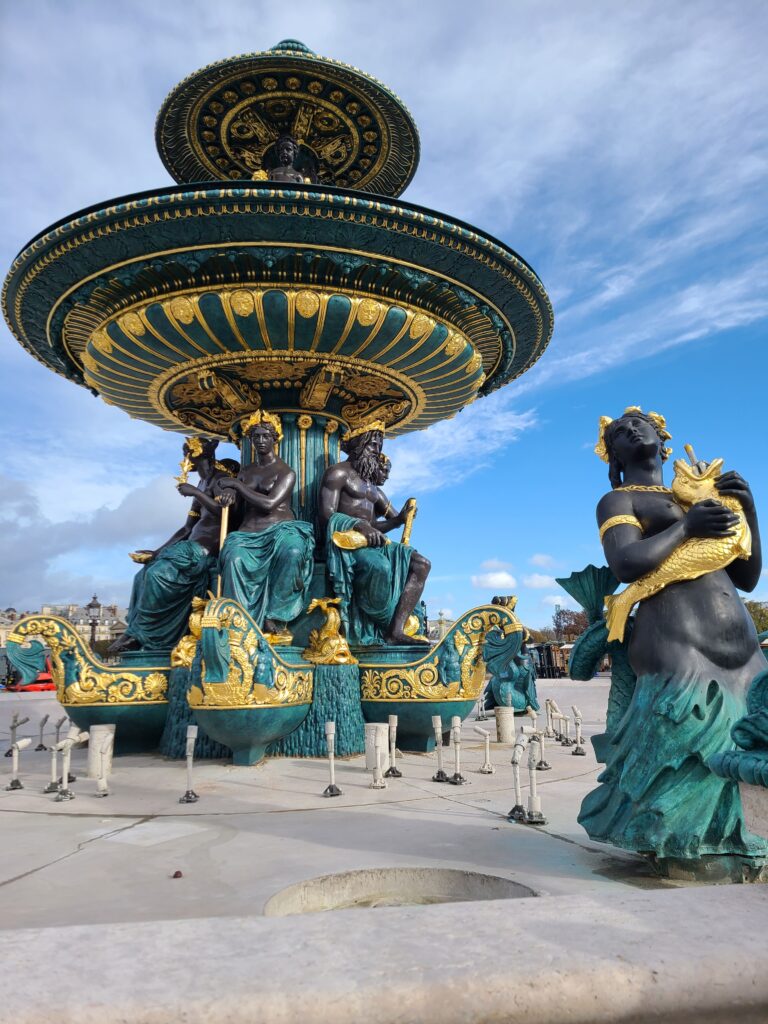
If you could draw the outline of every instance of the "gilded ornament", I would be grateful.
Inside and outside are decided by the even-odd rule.
[[[324,430],[326,434],[331,434],[335,433],[338,429],[339,423],[334,420],[330,419],[325,422]]]
[[[283,439],[283,433],[280,418],[276,415],[260,409],[252,413],[239,423],[239,431],[244,438],[252,427],[266,423],[272,426],[277,433],[278,443]]]
[[[8,637],[8,642],[24,642],[36,638],[50,650],[52,677],[57,689],[57,698],[62,705],[109,705],[162,703],[166,702],[168,681],[164,669],[149,667],[134,671],[127,671],[120,666],[108,666],[98,660],[70,622],[52,616],[31,616],[16,624],[13,634]]]
[[[621,592],[606,597],[606,621],[609,629],[608,640],[623,640],[628,617],[635,604],[655,595],[670,584],[697,579],[703,575],[723,569],[737,559],[749,559],[752,551],[752,535],[741,504],[737,498],[719,493],[716,483],[722,471],[723,461],[720,457],[713,460],[703,470],[699,469],[690,446],[686,446],[694,465],[688,465],[682,458],[674,462],[675,473],[671,490],[675,500],[686,512],[694,504],[707,500],[716,500],[735,514],[737,521],[731,533],[722,537],[688,538],[672,551],[655,569],[631,583]]]
[[[187,298],[182,296],[178,296],[163,304],[163,308],[169,308],[172,316],[185,325],[189,325],[195,320],[195,311],[193,303]]]
[[[423,314],[417,314],[413,319],[409,328],[409,337],[412,339],[423,338],[432,332],[435,326],[435,321],[431,318]]]
[[[323,84],[320,82],[315,80],[310,82],[307,87],[307,91],[311,94],[316,96],[320,94],[323,90]]]
[[[251,316],[255,309],[255,304],[253,295],[249,291],[243,290],[238,290],[233,293],[230,300],[232,308],[237,315],[243,317]]]
[[[334,89],[329,95],[330,100],[335,103],[339,103],[343,98],[343,93],[337,89]]]
[[[489,631],[493,628],[523,630],[522,626],[512,610],[501,605],[477,609],[464,615],[437,645],[419,661],[406,665],[394,666],[361,664],[361,696],[363,700],[378,701],[449,701],[477,699],[485,684],[485,664],[482,657],[483,644]]]
[[[465,372],[468,374],[474,373],[482,367],[482,357],[479,352],[475,351],[468,362],[465,368]]]
[[[453,331],[449,331],[448,335],[444,344],[444,352],[450,357],[455,357],[465,349],[467,343],[465,338]]]
[[[348,441],[355,437],[368,432],[376,432],[385,433],[386,429],[386,423],[381,419],[370,419],[353,427],[351,426],[345,434],[343,440]]]
[[[127,312],[124,316],[120,318],[118,322],[124,331],[128,332],[137,336],[142,336],[146,333],[146,329],[144,323],[139,315],[134,312]]]
[[[372,326],[380,317],[383,307],[381,303],[373,299],[365,298],[361,300],[357,310],[356,317],[359,324],[363,326]]]
[[[84,366],[93,373],[98,372],[99,366],[93,356],[86,350],[83,353],[81,358]]]
[[[600,526],[599,535],[600,542],[602,541],[606,533],[615,526],[624,525],[631,525],[642,531],[642,527],[640,522],[634,515],[619,515],[611,517]]]
[[[308,648],[302,652],[305,660],[315,664],[356,664],[358,660],[353,657],[341,629],[341,619],[338,607],[341,603],[341,598],[315,598],[307,608],[307,614],[318,608],[326,617],[323,626],[310,632]]]
[[[666,430],[666,420],[664,416],[652,411],[645,414],[655,427],[662,441],[661,458],[664,462],[672,453],[672,449],[664,446],[663,442],[670,439],[672,435]],[[609,454],[605,442],[605,430],[614,420],[609,416],[600,416],[599,423],[598,440],[594,449],[595,454],[604,462],[609,463]],[[624,411],[623,416],[643,412],[639,406],[629,406]]]
[[[112,344],[107,333],[103,328],[93,332],[91,339],[93,347],[99,352],[108,356],[112,351]]]
[[[316,292],[308,290],[301,290],[296,295],[295,306],[296,310],[303,318],[308,319],[314,316],[318,313],[320,306],[320,298]]]
[[[311,416],[305,414],[301,414],[297,419],[297,424],[300,430],[305,431],[309,429],[312,426],[313,420]]]
[[[300,87],[301,83],[300,79],[296,77],[292,76],[286,79],[285,83],[287,88],[292,90],[296,90]]]

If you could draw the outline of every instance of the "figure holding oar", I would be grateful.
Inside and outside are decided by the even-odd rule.
[[[193,598],[206,596],[212,585],[218,555],[223,510],[216,497],[219,481],[236,475],[240,464],[233,459],[216,460],[215,455],[218,442],[209,438],[191,437],[186,439],[177,488],[180,495],[194,499],[183,526],[156,550],[142,550],[131,553],[131,559],[143,565],[134,578],[125,632],[112,645],[109,653],[114,655],[133,650],[161,650],[172,648],[185,632]],[[187,482],[190,471],[199,475],[199,486]]]

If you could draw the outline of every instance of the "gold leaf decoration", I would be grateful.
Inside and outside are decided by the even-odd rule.
[[[255,306],[254,297],[249,291],[243,290],[238,290],[231,295],[231,304],[232,308],[237,315],[243,317],[249,316],[254,312]]]
[[[371,326],[377,321],[383,308],[381,303],[368,297],[361,300],[357,310],[357,320],[360,325],[365,326]]]
[[[317,293],[309,290],[301,290],[296,296],[295,308],[299,315],[306,319],[308,319],[316,315],[320,307],[320,298]]]

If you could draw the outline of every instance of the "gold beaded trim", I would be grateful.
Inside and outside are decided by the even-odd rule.
[[[671,489],[663,485],[620,485],[616,490],[630,491],[671,493]]]
[[[612,528],[619,525],[630,525],[636,527],[642,531],[642,527],[638,519],[632,515],[618,515],[610,518],[601,525],[599,533],[601,542],[606,532]]]
[[[190,510],[188,513],[188,517],[192,517],[199,518],[200,516],[200,511]]]

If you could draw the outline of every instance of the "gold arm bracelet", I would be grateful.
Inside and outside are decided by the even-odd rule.
[[[194,517],[199,518],[200,516],[200,512],[198,511],[190,510],[188,513],[188,517]]]
[[[635,527],[642,531],[642,526],[638,519],[632,515],[618,515],[610,518],[601,525],[599,535],[601,542],[606,532],[612,528],[619,525],[630,525]]]

